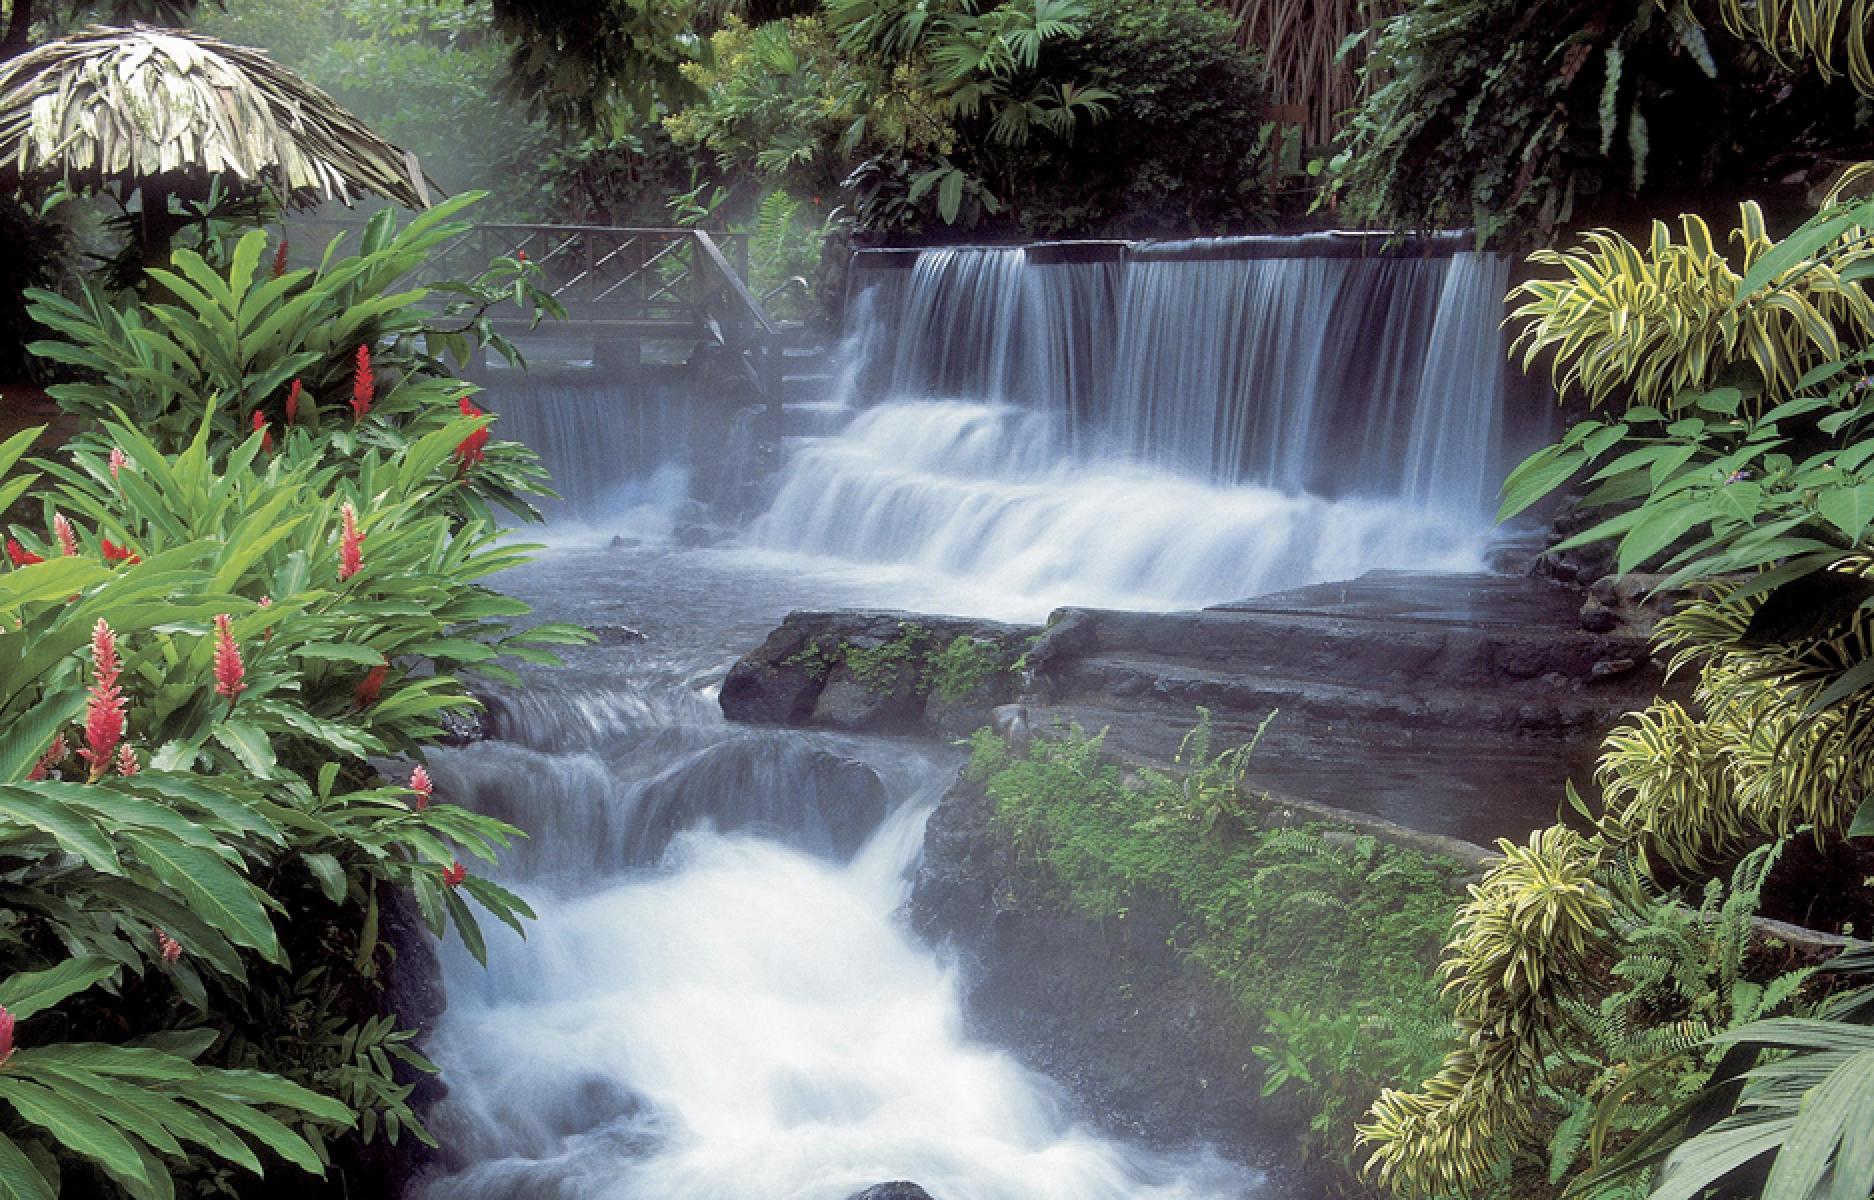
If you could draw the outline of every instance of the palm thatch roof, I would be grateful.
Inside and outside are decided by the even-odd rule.
[[[138,25],[124,28],[96,27],[53,41],[0,65],[0,184],[63,180],[84,188],[218,175],[269,188],[302,206],[333,198],[349,205],[357,192],[369,191],[411,208],[428,207],[428,190],[416,157],[382,139],[323,92],[256,49],[231,45],[191,32]]]

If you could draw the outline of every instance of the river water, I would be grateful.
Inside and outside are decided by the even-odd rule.
[[[1503,261],[1443,250],[1396,258],[1306,237],[1134,246],[1122,260],[1066,263],[1020,249],[923,251],[910,266],[859,262],[840,375],[790,409],[779,474],[761,489],[747,419],[699,424],[700,405],[668,381],[510,384],[492,395],[501,433],[540,449],[567,499],[554,509],[553,549],[499,581],[549,619],[642,630],[643,642],[581,649],[522,694],[495,697],[488,741],[433,756],[441,793],[519,824],[531,837],[499,870],[540,912],[526,941],[495,928],[486,972],[454,945],[445,952],[448,1010],[430,1048],[450,1091],[433,1121],[447,1169],[421,1189],[421,1200],[840,1200],[878,1181],[913,1179],[941,1200],[1235,1200],[1276,1195],[1269,1178],[1197,1148],[1147,1148],[1090,1131],[1055,1085],[967,1034],[956,972],[897,919],[918,861],[924,820],[961,762],[955,747],[727,725],[713,690],[731,662],[795,608],[882,606],[1036,621],[1060,604],[1139,608],[1195,607],[1381,568],[1476,570],[1486,557],[1490,499],[1508,458],[1501,384]],[[749,515],[718,550],[677,548],[710,500]]]
[[[846,571],[755,568],[734,551],[680,551],[653,542],[622,550],[573,538],[501,582],[548,618],[637,627],[644,643],[574,650],[566,670],[540,674],[528,691],[495,703],[490,741],[432,755],[440,793],[518,823],[531,839],[498,873],[538,910],[526,941],[494,925],[486,971],[452,942],[444,954],[449,1007],[429,1048],[450,1091],[431,1125],[445,1143],[447,1171],[418,1193],[427,1200],[840,1200],[878,1181],[913,1179],[941,1200],[1214,1200],[1269,1194],[1257,1172],[1193,1150],[1167,1154],[1102,1136],[1081,1124],[1056,1087],[964,1029],[955,972],[897,919],[920,853],[923,821],[962,759],[954,747],[728,725],[719,715],[713,688],[735,652],[758,642],[790,607],[891,602],[889,587]]]

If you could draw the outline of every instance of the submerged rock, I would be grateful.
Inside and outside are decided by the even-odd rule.
[[[853,1195],[848,1200],[934,1200],[930,1193],[917,1184],[906,1181],[895,1181],[875,1185]]]

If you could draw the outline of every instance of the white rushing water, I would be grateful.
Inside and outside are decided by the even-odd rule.
[[[1500,386],[1503,263],[1469,254],[1351,258],[1315,239],[1154,246],[1072,264],[1025,250],[926,250],[909,269],[859,269],[847,354],[829,394],[794,398],[778,482],[763,496],[750,422],[701,422],[696,399],[657,383],[535,384],[496,391],[501,433],[540,448],[563,492],[543,562],[502,579],[549,619],[641,627],[645,644],[575,651],[573,667],[495,705],[490,741],[432,756],[442,794],[520,825],[531,839],[503,861],[502,878],[539,910],[526,942],[494,928],[486,972],[452,946],[444,962],[449,1005],[430,1050],[450,1091],[431,1122],[445,1149],[419,1200],[840,1200],[873,1183],[910,1178],[946,1200],[1274,1200],[1273,1182],[1203,1151],[1164,1152],[1092,1132],[1054,1084],[968,1036],[957,974],[900,921],[929,809],[956,769],[954,751],[875,739],[731,727],[720,718],[708,683],[792,608],[871,604],[1035,619],[1059,604],[1187,608],[1382,568],[1476,570],[1489,540],[1488,504],[1504,457]],[[733,497],[759,514],[715,550],[676,550],[708,500]]]
[[[839,1200],[884,1180],[914,1179],[940,1200],[1233,1200],[1271,1196],[1258,1173],[1201,1152],[1165,1154],[1087,1129],[1052,1084],[966,1032],[957,975],[899,919],[921,848],[924,817],[955,771],[957,752],[884,740],[728,726],[700,681],[723,644],[739,644],[801,595],[856,600],[825,580],[712,567],[709,555],[559,551],[519,573],[520,593],[554,615],[596,623],[655,604],[644,647],[576,651],[574,666],[494,705],[490,740],[431,757],[441,793],[524,826],[531,842],[503,862],[502,879],[539,912],[526,941],[493,927],[486,971],[453,943],[444,956],[449,1006],[429,1047],[450,1091],[431,1122],[445,1146],[444,1168],[416,1191],[421,1200]]]

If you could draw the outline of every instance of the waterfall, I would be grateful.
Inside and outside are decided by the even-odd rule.
[[[1480,569],[1491,534],[1489,505],[1504,467],[1502,308],[1508,264],[1437,237],[1381,254],[1341,234],[1136,244],[1098,243],[863,253],[856,259],[847,347],[861,360],[845,374],[852,421],[836,435],[796,439],[767,513],[748,532],[759,549],[917,572],[927,591],[988,612],[1034,613],[1064,602],[1145,608],[1201,605],[1377,568]]]
[[[444,1150],[405,1200],[837,1200],[883,1180],[912,1178],[947,1200],[1276,1200],[1288,1194],[1259,1172],[1199,1147],[1156,1148],[1100,1133],[1057,1085],[969,1035],[958,968],[918,940],[899,918],[922,850],[924,819],[957,772],[959,753],[948,746],[727,724],[704,680],[718,678],[724,648],[747,645],[809,590],[823,603],[852,597],[693,554],[678,560],[648,545],[630,553],[564,547],[504,577],[503,584],[553,617],[595,622],[640,613],[646,642],[569,650],[569,666],[490,696],[485,741],[429,753],[438,796],[517,823],[529,836],[483,872],[526,897],[538,915],[523,939],[489,922],[485,970],[452,938],[443,953],[448,1005],[424,1051],[441,1064],[448,1094],[425,1117]]]

